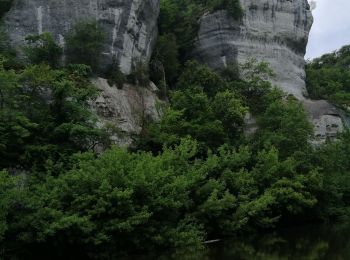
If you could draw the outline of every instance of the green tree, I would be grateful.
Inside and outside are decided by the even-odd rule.
[[[312,165],[316,165],[323,176],[324,189],[318,193],[319,203],[316,211],[313,213],[323,219],[327,219],[331,218],[332,220],[347,219],[349,215],[350,209],[349,199],[350,197],[350,161],[347,155],[350,151],[350,134],[347,130],[343,135],[339,136],[339,140],[335,142],[330,142],[325,145],[320,147],[310,156]]]
[[[97,158],[91,153],[76,156],[77,165],[71,170],[56,177],[49,176],[40,183],[26,182],[25,185],[31,185],[22,203],[22,207],[18,210],[9,226],[21,243],[48,243],[55,240],[60,248],[70,245],[82,246],[92,253],[97,248],[100,253],[119,254],[124,251],[147,249],[155,247],[166,248],[170,246],[180,246],[186,244],[200,245],[204,235],[200,226],[186,212],[191,205],[190,193],[191,187],[200,176],[193,168],[190,159],[196,154],[196,143],[185,139],[178,148],[165,150],[163,154],[156,157],[146,153],[129,153],[125,150],[115,148],[106,152]]]
[[[239,0],[196,0],[160,0],[160,9],[159,26],[161,35],[174,34],[179,48],[180,60],[183,62],[189,58],[193,45],[198,33],[199,25],[199,21],[202,15],[209,11],[212,12],[219,10],[227,10],[232,17],[239,20],[243,14],[243,10],[240,4]]]
[[[68,63],[80,64],[84,64],[89,66],[95,71],[98,69],[101,53],[105,42],[106,36],[99,24],[95,22],[81,22],[76,24],[74,28],[70,31],[66,37],[66,48]]]
[[[240,65],[240,77],[243,79],[244,83],[234,84],[233,87],[235,87],[236,91],[240,93],[245,99],[252,113],[257,114],[265,110],[268,103],[266,103],[266,96],[272,91],[272,85],[269,80],[274,77],[274,73],[266,62],[259,62],[254,59],[250,59],[245,63]]]
[[[26,98],[19,83],[19,75],[13,70],[8,71],[4,69],[3,64],[5,63],[5,59],[1,57],[0,66],[0,80],[1,84],[0,95],[0,169],[2,169],[10,164],[13,164],[18,158],[20,154],[24,152],[24,148],[23,145],[27,142],[31,132],[37,125],[29,120],[25,114],[22,106],[23,102]]]
[[[206,65],[202,65],[195,61],[189,61],[185,64],[185,68],[178,80],[177,89],[184,90],[189,88],[193,86],[201,88],[208,96],[213,97],[218,92],[226,90],[228,87],[227,82],[217,73],[211,69]]]
[[[247,107],[244,106],[241,101],[234,92],[227,90],[226,91],[217,93],[213,101],[212,106],[215,114],[217,118],[219,118],[223,125],[231,141],[235,139],[240,137],[239,136],[242,132],[242,128],[244,124],[244,118],[248,111]]]
[[[128,76],[129,82],[130,80],[133,84],[145,87],[149,86],[150,82],[149,70],[148,63],[147,65],[144,61],[138,60],[134,65],[134,67],[132,73],[129,75]]]
[[[164,144],[169,145],[178,144],[182,138],[189,136],[199,142],[200,151],[205,154],[208,149],[216,150],[218,147],[227,142],[232,144],[237,142],[242,132],[244,121],[244,117],[247,110],[239,99],[230,91],[220,92],[212,99],[207,96],[200,88],[193,87],[185,90],[173,92],[170,99],[171,105],[166,111],[162,119],[159,123],[155,122],[150,125],[144,136],[142,136],[139,144],[141,148],[155,152],[160,150]]]
[[[106,75],[109,85],[113,86],[114,84],[118,89],[122,89],[124,84],[127,82],[126,77],[121,71],[120,67],[115,58],[113,58],[112,63],[108,69]]]
[[[26,37],[27,46],[25,48],[25,52],[31,64],[38,64],[42,63],[50,65],[53,68],[57,68],[59,65],[61,56],[63,51],[61,47],[57,44],[55,42],[51,34],[47,33],[45,33],[38,35],[30,35]]]
[[[160,36],[159,37],[153,55],[151,63],[152,73],[152,79],[157,83],[163,82],[169,84],[173,86],[178,76],[180,66],[178,50],[178,47],[176,42],[176,38],[174,34],[165,34]]]
[[[1,135],[0,140],[1,168],[14,167],[18,166],[32,168],[42,169],[47,161],[66,163],[70,154],[82,150],[91,149],[102,141],[102,131],[95,128],[94,120],[88,107],[88,101],[97,95],[97,90],[89,81],[88,77],[90,72],[88,67],[84,65],[69,66],[64,70],[53,70],[47,64],[29,66],[19,73],[4,70],[0,71],[0,79],[3,83],[0,95],[0,103],[1,107],[0,114],[1,118],[0,129]]]
[[[311,97],[315,99],[324,99],[329,100],[342,108],[346,109],[350,103],[350,100],[348,95],[350,91],[350,73],[348,69],[350,64],[350,55],[349,46],[343,46],[340,50],[333,53],[327,54],[308,62],[306,68],[306,86]]]
[[[280,152],[280,156],[284,158],[288,157],[299,151],[309,151],[309,146],[308,142],[313,129],[301,104],[293,99],[281,100],[281,99],[270,103],[266,110],[259,119],[259,124],[260,128],[258,132],[260,146],[265,147],[275,146]]]
[[[13,184],[8,176],[6,172],[0,171],[0,223],[0,244],[3,240],[5,234],[8,228],[7,223],[7,218],[11,204],[11,192]]]

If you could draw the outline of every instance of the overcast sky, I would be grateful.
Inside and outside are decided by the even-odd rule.
[[[309,42],[307,50],[306,59],[318,57],[325,53],[327,53],[337,49],[346,44],[350,44],[350,0],[313,0],[317,2],[317,6],[315,10],[313,10],[314,20],[314,24],[311,31]]]

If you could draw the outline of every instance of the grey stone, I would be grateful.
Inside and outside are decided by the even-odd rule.
[[[240,0],[244,11],[244,15],[241,21],[234,20],[226,11],[218,11],[214,13],[205,15],[201,18],[199,33],[194,52],[194,56],[200,61],[209,65],[210,67],[217,68],[223,67],[230,63],[244,63],[251,58],[268,62],[276,75],[275,79],[271,79],[273,83],[282,88],[286,93],[295,95],[298,99],[303,99],[306,92],[305,85],[304,56],[309,33],[313,20],[311,12],[307,0]]]
[[[337,139],[338,134],[344,131],[345,126],[343,121],[346,120],[345,114],[341,110],[336,108],[335,106],[324,100],[304,100],[303,103],[305,109],[309,116],[310,120],[314,126],[314,137],[311,142],[316,145],[324,144],[328,140],[333,140]]]
[[[244,121],[244,125],[245,125],[244,129],[244,133],[248,136],[250,136],[254,135],[257,131],[259,127],[256,119],[252,114],[248,112],[245,116]]]
[[[122,71],[126,74],[130,73],[135,62],[139,61],[148,62],[151,56],[154,44],[157,37],[157,20],[159,12],[159,0],[14,0],[13,6],[5,17],[5,25],[14,46],[19,48],[24,44],[24,40],[27,35],[48,32],[52,33],[57,42],[64,46],[66,33],[78,22],[89,21],[98,21],[107,35],[107,39],[104,45],[101,61],[102,67],[111,63],[113,57],[115,57],[119,63]]]
[[[252,59],[268,62],[275,75],[270,81],[286,93],[293,95],[303,103],[315,130],[315,137],[313,142],[317,144],[323,143],[328,139],[335,139],[338,133],[344,131],[344,117],[342,111],[338,109],[326,101],[314,101],[307,99],[307,93],[305,83],[305,62],[304,58],[310,30],[313,22],[313,18],[307,0],[240,0],[244,11],[244,17],[239,21],[234,19],[225,11],[218,11],[214,13],[206,14],[201,18],[198,37],[193,54],[195,58],[215,69],[223,68],[229,64],[243,64]],[[246,127],[245,131],[248,135],[257,131],[257,125],[254,116],[248,114],[246,118]]]
[[[92,82],[101,92],[100,96],[90,104],[98,117],[98,126],[110,128],[111,139],[114,144],[124,147],[131,145],[134,137],[140,134],[148,120],[159,121],[162,114],[162,109],[164,102],[159,99],[157,95],[157,90],[155,86],[151,84],[148,88],[126,84],[125,84],[121,90],[114,86],[109,85],[106,79],[100,78],[95,78]]]

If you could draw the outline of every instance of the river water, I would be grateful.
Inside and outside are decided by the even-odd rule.
[[[206,245],[201,248],[189,248],[173,250],[169,250],[166,252],[154,252],[149,255],[142,255],[130,256],[121,258],[119,257],[97,258],[109,260],[119,259],[128,260],[324,260],[350,260],[350,224],[339,224],[335,225],[312,225],[289,228],[268,232],[258,233],[254,235],[245,235],[241,237],[224,240]],[[0,259],[23,259],[28,260],[33,259],[37,260],[42,259],[54,260],[59,259],[69,260],[90,259],[89,257],[78,254],[64,252],[62,249],[56,252],[48,249],[42,248],[37,249],[31,248],[18,248],[14,250],[7,251],[7,257],[3,258],[0,250]],[[16,257],[11,254],[17,252]]]
[[[203,249],[192,249],[190,248],[147,257],[144,259],[177,260],[257,260],[282,260],[286,259],[305,260],[320,260],[324,259],[335,260],[350,260],[350,224],[337,225],[307,226],[285,229],[277,231],[254,235],[247,237],[226,240],[208,245]]]

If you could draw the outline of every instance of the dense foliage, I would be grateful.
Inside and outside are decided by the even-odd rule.
[[[0,74],[1,87],[0,94],[0,134],[0,168],[17,167],[32,167],[45,168],[46,163],[66,163],[66,157],[78,150],[92,147],[99,142],[99,131],[93,128],[94,123],[87,106],[87,101],[98,93],[88,80],[89,68],[82,65],[72,66],[59,70],[55,70],[44,64],[27,66],[23,71],[18,72],[1,69]]]
[[[281,92],[273,88],[263,77],[270,72],[265,65],[251,61],[238,69],[247,80],[239,80],[236,68],[229,68],[221,72],[215,72],[195,62],[188,62],[170,96],[170,103],[161,122],[151,122],[135,146],[138,151],[132,152],[118,148],[112,148],[98,156],[92,151],[85,153],[76,153],[91,148],[101,137],[92,125],[94,121],[83,121],[90,116],[84,105],[86,98],[94,96],[94,91],[85,79],[86,67],[82,65],[53,70],[46,64],[31,65],[20,72],[2,69],[3,81],[8,84],[6,97],[14,95],[12,99],[2,98],[4,115],[12,111],[17,115],[12,121],[6,118],[2,127],[2,167],[4,171],[0,173],[1,198],[0,237],[6,241],[4,255],[8,255],[14,242],[21,249],[47,247],[51,253],[66,254],[77,250],[92,257],[102,258],[119,256],[124,253],[189,245],[199,246],[206,239],[235,235],[297,222],[318,221],[343,218],[349,211],[349,179],[350,161],[347,155],[350,150],[350,134],[346,133],[339,141],[314,149],[308,143],[311,133],[311,127],[301,106],[296,100],[284,97]],[[31,92],[39,86],[55,93],[52,101],[43,100],[40,95],[24,96],[24,100],[30,102],[33,110],[24,112],[18,104],[22,96],[14,93],[32,87]],[[260,128],[253,136],[246,136],[243,132],[246,111],[255,111]],[[25,174],[13,175],[17,162],[29,172]],[[259,110],[253,109],[255,105],[251,100],[259,100]]]
[[[328,54],[326,54],[308,63],[306,68],[307,76],[307,86],[311,97],[317,99],[327,99],[340,106],[346,108],[350,106],[350,73],[349,69],[350,63],[350,46],[344,46],[338,51]]]
[[[0,257],[7,258],[17,254],[17,258],[35,257],[37,252],[60,256],[82,253],[86,256],[104,259],[116,258],[124,254],[189,245],[200,246],[204,240],[236,235],[298,223],[335,220],[348,217],[350,204],[350,135],[347,131],[335,142],[318,147],[311,147],[312,127],[301,104],[296,100],[285,95],[271,85],[267,79],[273,75],[267,64],[251,60],[241,65],[232,64],[220,71],[213,71],[207,66],[187,59],[183,51],[190,47],[198,16],[204,11],[231,8],[230,14],[237,18],[240,7],[237,1],[180,1],[162,0],[161,33],[151,65],[152,75],[163,88],[162,96],[169,101],[159,122],[149,122],[129,150],[111,146],[99,155],[94,147],[109,146],[104,130],[96,128],[96,120],[89,109],[89,102],[99,94],[90,82],[91,66],[96,70],[103,34],[96,23],[78,24],[68,36],[68,60],[64,66],[61,55],[62,50],[49,34],[28,36],[25,50],[27,65],[16,64],[6,41],[1,41],[0,84],[0,240]],[[347,70],[346,51],[344,47],[336,57],[322,57],[322,64],[316,60],[308,65],[308,88],[314,97],[330,97],[340,89],[346,91]],[[107,72],[110,82],[120,88],[127,79],[138,85],[148,85],[149,73],[146,64],[137,63],[128,79],[122,73],[115,61]],[[244,132],[247,112],[253,114],[260,128],[248,135]],[[330,83],[328,77],[321,77],[328,69],[334,82]],[[327,86],[334,83],[338,87],[330,91]]]
[[[40,35],[30,35],[25,38],[28,44],[25,48],[25,52],[31,64],[37,64],[44,63],[51,66],[53,68],[58,68],[63,51],[61,47],[57,45],[50,33],[44,33]]]
[[[199,28],[199,23],[201,16],[207,12],[211,12],[219,10],[226,10],[233,19],[240,20],[243,15],[243,10],[239,0],[214,0],[160,0],[160,6],[161,10],[159,18],[159,28],[160,34],[151,65],[154,75],[153,79],[159,84],[174,86],[180,65],[185,63],[189,59]]]

